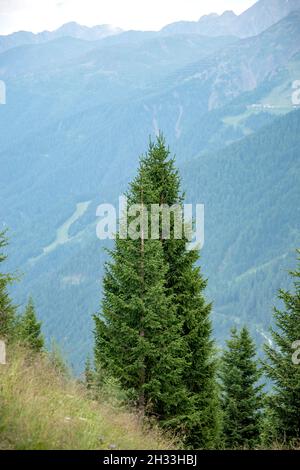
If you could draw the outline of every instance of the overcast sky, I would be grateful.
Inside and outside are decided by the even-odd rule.
[[[169,23],[179,20],[198,20],[201,15],[213,12],[220,13],[226,10],[232,10],[239,14],[257,1],[255,0],[0,0],[0,34],[8,34],[15,31],[24,30],[36,32],[44,30],[52,30],[69,21],[74,21],[89,26],[100,24],[110,24],[126,29],[157,30]]]

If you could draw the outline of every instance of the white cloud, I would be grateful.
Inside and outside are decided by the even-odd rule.
[[[238,14],[250,6],[257,0],[212,0],[208,1],[200,0],[0,0],[0,34],[7,34],[13,31],[21,30],[28,30],[36,32],[48,29],[55,29],[65,22],[73,21],[90,26],[97,24],[111,24],[127,29],[156,30],[169,23],[179,20],[196,20],[204,14],[212,12],[221,13],[225,10],[233,10]]]

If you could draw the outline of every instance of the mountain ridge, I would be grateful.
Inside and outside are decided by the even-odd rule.
[[[213,13],[202,16],[198,21],[180,21],[164,26],[160,31],[156,32],[124,31],[120,28],[105,24],[88,27],[73,21],[64,24],[53,31],[43,31],[39,33],[34,33],[27,31],[20,31],[8,35],[0,36],[0,53],[12,48],[27,44],[37,44],[46,42],[61,37],[68,36],[89,41],[95,41],[124,34],[124,39],[127,33],[136,33],[135,37],[144,33],[146,36],[152,33],[157,36],[161,35],[184,34],[197,34],[205,36],[235,36],[241,38],[245,38],[258,35],[282,19],[293,11],[300,10],[300,0],[258,0],[255,4],[239,15],[230,10],[226,10],[220,15]]]
[[[69,22],[52,31],[43,31],[39,33],[34,33],[26,31],[21,31],[0,37],[0,53],[12,48],[17,47],[22,45],[39,44],[43,43],[63,37],[71,37],[88,41],[96,41],[111,36],[119,34],[124,31],[120,28],[109,25],[98,25],[91,27],[81,25],[76,22]]]
[[[258,0],[254,5],[239,15],[231,11],[226,11],[219,15],[204,15],[196,22],[176,22],[166,26],[162,29],[162,33],[169,34],[185,33],[188,34],[192,32],[209,36],[222,35],[230,35],[237,36],[241,38],[245,38],[258,35],[268,28],[282,19],[293,11],[300,9],[300,0]]]

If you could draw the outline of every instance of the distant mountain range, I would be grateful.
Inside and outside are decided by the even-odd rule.
[[[206,36],[218,36],[222,35],[226,36],[231,35],[243,38],[254,36],[259,34],[286,16],[293,11],[300,9],[300,0],[260,0],[247,10],[238,16],[232,11],[225,11],[222,15],[212,14],[201,17],[198,22],[178,22],[168,25],[161,31],[166,34],[200,34]]]
[[[201,17],[198,22],[181,21],[173,23],[164,27],[158,34],[162,35],[179,34],[196,34],[206,36],[234,36],[242,38],[258,35],[272,25],[279,21],[293,11],[300,9],[300,0],[260,0],[251,7],[240,15],[236,15],[233,11],[226,11],[220,15],[214,13]],[[0,36],[0,53],[6,50],[20,45],[31,44],[38,44],[64,37],[69,37],[91,41],[95,41],[120,34],[124,31],[120,28],[109,25],[101,25],[92,27],[82,26],[75,22],[70,22],[51,32],[47,31],[35,34],[30,32],[22,31],[4,36]]]
[[[101,25],[92,27],[82,26],[75,22],[69,22],[52,32],[46,31],[35,34],[30,32],[22,31],[4,36],[0,36],[0,53],[12,48],[20,46],[20,45],[39,44],[54,40],[63,37],[70,37],[90,41],[94,41],[98,40],[121,33],[122,29],[109,25]]]
[[[7,104],[0,107],[0,228],[10,227],[9,268],[24,273],[23,279],[12,290],[20,306],[25,303],[29,294],[33,295],[48,338],[55,336],[65,347],[78,371],[91,347],[92,314],[99,309],[106,243],[100,242],[95,235],[97,205],[103,202],[115,203],[136,171],[139,155],[145,151],[149,136],[163,131],[180,167],[188,201],[205,203],[206,239],[201,259],[204,274],[209,277],[208,294],[214,301],[215,332],[218,342],[222,341],[233,324],[249,322],[258,343],[267,338],[272,306],[278,287],[290,286],[286,270],[293,267],[294,251],[300,239],[299,195],[300,109],[292,100],[293,84],[300,79],[300,9],[293,11],[300,2],[261,0],[238,18],[229,12],[223,16],[229,24],[233,19],[245,22],[244,31],[267,24],[267,29],[243,39],[214,26],[219,35],[192,31],[122,32],[103,30],[105,37],[99,38],[101,31],[82,28],[75,24],[67,25],[56,32],[58,36],[31,43],[26,40],[43,36],[20,33],[0,38],[0,79],[6,82]],[[202,17],[200,24],[219,20],[221,16]],[[18,38],[18,42],[8,48],[8,41]]]

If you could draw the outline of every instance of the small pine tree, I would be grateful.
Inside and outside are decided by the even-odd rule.
[[[90,357],[88,356],[85,363],[84,377],[86,386],[88,389],[92,388],[95,379],[94,376],[94,372],[92,368]]]
[[[239,335],[236,329],[233,329],[231,333],[231,339],[227,341],[227,350],[224,352],[222,360],[222,373],[223,429],[223,438],[225,448],[236,449],[236,448],[251,449],[255,447],[259,442],[262,399],[262,385],[258,385],[257,383],[261,375],[257,362],[255,358],[256,354],[255,346],[251,338],[247,329],[243,328]]]
[[[294,292],[279,290],[279,298],[284,304],[284,310],[274,309],[274,316],[276,328],[271,330],[274,345],[265,345],[265,350],[267,358],[264,364],[265,372],[274,384],[274,392],[269,401],[269,406],[272,411],[273,421],[273,427],[277,433],[277,439],[286,445],[291,446],[300,441],[300,366],[297,359],[293,361],[294,356],[298,353],[292,348],[299,345],[300,335],[300,267],[298,263],[297,271],[290,273],[294,280]],[[297,250],[298,256],[298,262],[300,262],[300,250]]]
[[[49,358],[52,365],[55,369],[57,373],[61,376],[70,378],[72,375],[70,367],[68,363],[65,358],[64,354],[60,346],[56,341],[54,338],[52,338],[50,348],[48,355]]]
[[[19,336],[20,340],[30,347],[34,352],[39,352],[43,349],[44,343],[44,339],[41,332],[41,323],[37,321],[35,309],[33,301],[31,297],[30,297],[24,313],[21,317],[19,324]]]
[[[12,303],[8,293],[8,287],[14,280],[13,276],[9,274],[0,272],[0,339],[6,339],[10,337],[14,334],[15,318],[15,314],[16,310]],[[7,246],[7,240],[5,232],[0,232],[0,265],[5,261],[7,257],[2,250]]]

